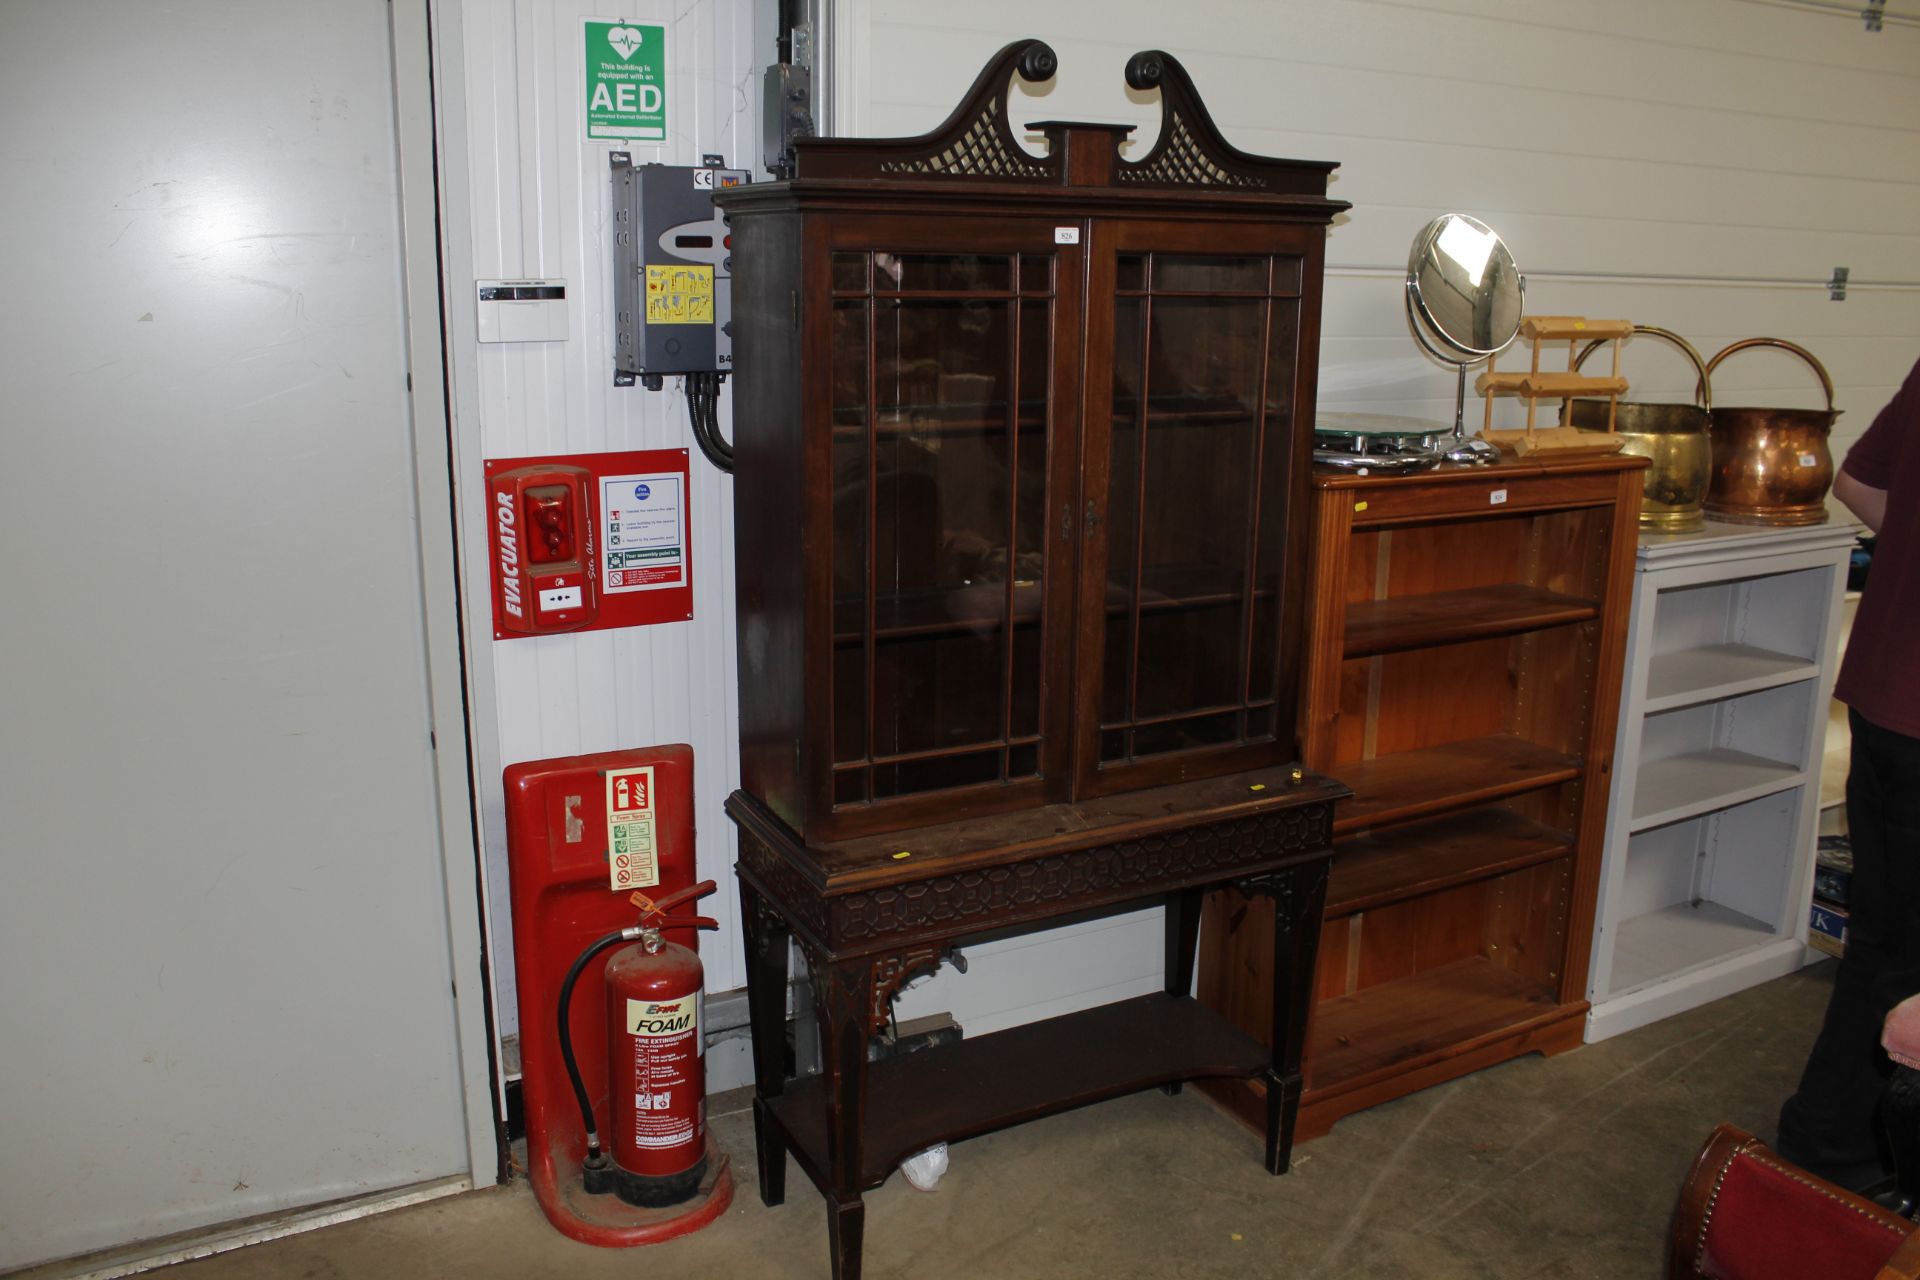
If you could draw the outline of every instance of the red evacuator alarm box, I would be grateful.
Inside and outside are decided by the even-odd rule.
[[[596,611],[598,588],[589,491],[590,472],[570,466],[524,466],[489,476],[494,549],[494,614],[498,630],[527,634],[579,629],[591,621]]]
[[[494,637],[503,639],[688,620],[693,617],[689,503],[689,455],[685,448],[488,460],[486,465]]]
[[[586,1191],[582,1174],[588,1142],[562,1057],[558,1034],[559,1000],[569,967],[597,938],[636,924],[635,891],[657,901],[692,887],[697,881],[693,820],[693,752],[688,745],[671,745],[521,763],[504,771],[528,1170],[536,1197],[553,1225],[576,1240],[610,1246],[652,1243],[695,1230],[725,1211],[733,1191],[728,1159],[708,1138],[706,1168],[691,1199],[670,1208],[646,1208]],[[571,1044],[601,1133],[618,1137],[635,1123],[615,1113],[608,1068],[610,1033],[605,965],[597,961],[582,968],[568,1004]],[[694,949],[698,936],[690,930],[674,933],[675,943]],[[697,1056],[697,1039],[685,1047]],[[697,1121],[704,1135],[704,1108]]]

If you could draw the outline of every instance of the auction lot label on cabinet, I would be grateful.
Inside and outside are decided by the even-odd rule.
[[[588,138],[661,142],[665,140],[665,27],[611,19],[585,21],[584,73],[586,122]]]
[[[611,889],[618,890],[648,888],[659,884],[657,832],[653,804],[653,768],[647,766],[610,771],[606,774],[608,852]]]

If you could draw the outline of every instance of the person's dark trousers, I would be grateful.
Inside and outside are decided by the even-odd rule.
[[[1849,894],[1849,932],[1824,1021],[1796,1092],[1782,1107],[1776,1151],[1806,1170],[1855,1189],[1884,1179],[1886,1165],[1876,1109],[1893,1066],[1879,1045],[1881,1025],[1893,1005],[1920,991],[1920,740],[1877,726],[1850,710],[1851,765],[1845,794],[1854,865]]]

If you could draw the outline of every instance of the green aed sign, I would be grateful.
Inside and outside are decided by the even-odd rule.
[[[665,29],[661,26],[622,21],[585,21],[585,72],[587,136],[593,139],[665,140]]]

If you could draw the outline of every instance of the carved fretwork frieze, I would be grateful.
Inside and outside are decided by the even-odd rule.
[[[827,936],[827,913],[824,900],[815,888],[794,868],[770,847],[747,824],[739,824],[739,863],[776,901],[788,919],[815,938],[824,940]]]
[[[1323,849],[1330,843],[1332,806],[1330,802],[1244,819],[1147,836],[1134,840],[837,896],[829,899],[829,938],[834,948],[857,946],[896,935],[935,934],[951,936],[1060,908],[1092,907],[1229,875],[1236,869]]]

